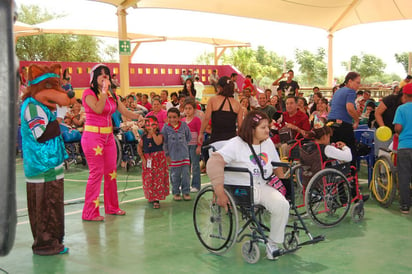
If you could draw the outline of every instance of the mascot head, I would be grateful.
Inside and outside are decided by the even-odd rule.
[[[33,97],[35,99],[48,107],[49,109],[54,110],[56,109],[56,105],[62,106],[66,106],[70,105],[74,103],[76,99],[73,91],[66,92],[61,86],[61,64],[54,64],[50,66],[46,66],[33,64],[29,66],[28,75],[28,85],[27,89],[22,98],[24,100],[29,97]]]

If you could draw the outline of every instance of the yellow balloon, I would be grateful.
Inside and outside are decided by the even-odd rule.
[[[392,132],[390,128],[386,126],[382,126],[378,128],[375,133],[378,140],[385,142],[389,140],[392,136]]]

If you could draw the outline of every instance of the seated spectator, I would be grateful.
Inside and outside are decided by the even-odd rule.
[[[260,93],[258,96],[258,99],[259,107],[257,107],[257,110],[261,111],[267,114],[270,120],[270,125],[276,112],[276,109],[268,103],[266,95],[264,93]],[[244,116],[246,116],[245,113]]]
[[[159,130],[161,130],[166,122],[167,122],[167,111],[163,109],[162,108],[160,98],[155,97],[153,100],[152,109],[146,116],[154,116],[157,118],[158,122],[158,126]]]
[[[215,90],[216,93],[218,90],[218,83],[219,77],[217,73],[217,71],[218,70],[214,69],[212,70],[212,74],[209,75],[208,80],[209,84],[213,86]]]
[[[71,109],[66,115],[70,120],[71,118],[71,123],[72,127],[77,129],[82,132],[83,130],[84,123],[86,118],[86,114],[81,110],[82,104],[81,106],[81,101],[79,98],[73,105]]]
[[[317,119],[322,118],[327,119],[329,113],[328,106],[328,100],[325,98],[321,98],[318,103],[317,106],[317,110],[315,111],[311,114],[309,119],[312,126],[313,128],[313,122],[317,117]]]
[[[160,94],[161,103],[162,107],[162,109],[167,110],[172,107],[173,107],[172,103],[168,101],[168,91],[166,90],[162,90]]]
[[[265,182],[273,172],[279,179],[284,177],[283,168],[272,168],[271,161],[279,162],[280,160],[275,148],[269,137],[269,120],[265,113],[258,111],[251,111],[245,118],[245,120],[240,127],[239,136],[234,137],[221,148],[217,152],[213,152],[207,164],[207,173],[213,186],[216,196],[216,203],[227,211],[228,209],[228,198],[224,191],[224,184],[228,183],[237,184],[245,180],[249,182],[249,175],[244,174],[224,173],[225,165],[248,168],[254,175],[253,177],[255,194],[253,203],[263,205],[270,214],[270,231],[266,248],[267,258],[271,260],[275,259],[273,256],[274,251],[278,250],[278,245],[283,243],[286,224],[288,223],[289,209],[289,203],[281,193],[276,189],[265,183]],[[251,161],[251,150],[256,151],[252,154],[261,155],[265,155],[265,162],[258,159]]]
[[[306,98],[302,97],[297,97],[297,105],[298,109],[304,113],[309,117],[309,112],[308,110],[309,108]]]
[[[142,97],[142,102],[141,100],[140,105],[144,106],[148,111],[151,111],[152,107],[151,103],[149,101],[149,96],[147,94],[143,94]]]
[[[375,103],[372,101],[368,101],[370,102],[366,105],[365,110],[360,117],[360,121],[359,124],[367,124],[369,120],[370,116],[371,113],[375,111]]]
[[[244,97],[248,99],[250,108],[252,110],[256,109],[259,105],[258,101],[257,100],[254,96],[251,95],[251,90],[248,88],[247,88],[243,90],[243,93]]]
[[[180,103],[179,102],[178,94],[176,92],[172,92],[170,96],[171,97],[171,101],[170,102],[172,107],[178,107]]]

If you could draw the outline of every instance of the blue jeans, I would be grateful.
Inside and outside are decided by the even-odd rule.
[[[196,153],[197,145],[190,145],[188,146],[189,150],[189,155],[191,167],[192,177],[191,186],[195,188],[200,189],[201,185],[200,172],[200,155],[197,155]]]
[[[170,178],[172,186],[172,193],[173,195],[182,193],[185,194],[189,194],[190,192],[190,171],[189,173],[190,166],[188,165],[183,165],[185,166],[175,167],[171,167],[170,170]]]

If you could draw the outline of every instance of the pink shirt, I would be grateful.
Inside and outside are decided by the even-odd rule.
[[[197,145],[197,141],[199,134],[201,126],[201,121],[199,117],[195,116],[194,116],[192,120],[189,122],[186,121],[186,117],[183,118],[182,121],[185,121],[187,124],[191,132],[192,137],[188,145]]]
[[[167,111],[162,109],[156,114],[155,115],[153,111],[151,111],[148,113],[147,113],[146,117],[150,116],[154,116],[156,117],[158,121],[159,129],[161,131],[163,127],[167,120]]]
[[[85,125],[90,125],[94,126],[105,127],[112,126],[112,119],[111,115],[116,111],[117,107],[116,103],[114,99],[110,97],[106,100],[104,108],[101,114],[98,114],[92,110],[92,108],[87,104],[85,100],[86,96],[94,96],[96,99],[97,97],[93,91],[89,88],[84,91],[82,97],[82,103],[84,107],[86,115],[86,118]]]

